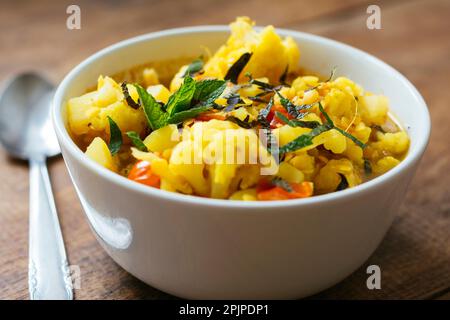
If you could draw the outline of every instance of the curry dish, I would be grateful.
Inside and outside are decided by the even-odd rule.
[[[259,32],[253,29],[253,23],[249,18],[239,17],[231,25],[231,34],[226,43],[212,55],[207,49],[201,57],[149,63],[110,77],[99,75],[97,87],[80,96],[70,99],[67,104],[68,128],[73,139],[89,158],[110,170],[147,186],[173,192],[211,198],[249,201],[262,200],[284,200],[302,198],[351,188],[388,171],[401,162],[409,148],[409,138],[389,112],[389,102],[385,96],[365,91],[361,86],[342,76],[336,77],[333,69],[328,76],[322,77],[300,70],[301,50],[292,38],[281,38],[270,25]]]

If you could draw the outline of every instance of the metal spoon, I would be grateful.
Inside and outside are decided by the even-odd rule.
[[[30,299],[73,299],[72,284],[62,237],[47,169],[46,164],[46,158],[55,156],[60,154],[59,146],[51,123],[50,108],[54,92],[53,85],[35,73],[24,73],[11,80],[0,95],[0,141],[6,150],[14,157],[29,161],[30,168],[30,214],[29,237],[29,285]]]

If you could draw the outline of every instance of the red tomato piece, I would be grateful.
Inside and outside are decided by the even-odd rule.
[[[132,180],[152,187],[159,188],[160,186],[160,177],[152,172],[150,163],[146,161],[140,160],[133,166],[128,175],[128,178]]]

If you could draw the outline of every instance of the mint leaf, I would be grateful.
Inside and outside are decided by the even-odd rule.
[[[129,131],[125,133],[127,134],[127,135],[130,139],[135,147],[142,151],[146,152],[148,151],[147,148],[139,136],[135,131]]]
[[[171,116],[182,111],[189,109],[192,99],[196,90],[196,85],[194,80],[190,76],[184,77],[184,81],[180,88],[175,93],[170,96],[166,106],[166,109],[170,117]]]
[[[168,123],[171,124],[177,124],[182,122],[185,120],[197,117],[200,114],[207,111],[211,110],[211,106],[200,106],[192,108],[191,109],[179,112],[175,114],[168,119]]]
[[[226,87],[226,81],[220,80],[209,79],[207,80],[203,80],[195,83],[195,90],[193,98],[194,101],[202,105],[207,105],[211,104],[222,94]]]
[[[299,113],[297,109],[297,106],[288,99],[281,95],[282,94],[278,91],[276,91],[276,92],[280,99],[280,102],[287,112],[295,118],[299,117],[300,114]]]
[[[314,129],[307,133],[303,134],[299,136],[295,139],[280,148],[279,153],[282,154],[289,152],[295,151],[313,144],[313,138],[317,136],[326,131],[330,130],[331,128],[329,124],[324,124],[326,125],[320,125],[318,126]]]
[[[363,149],[367,146],[364,143],[351,134],[334,125],[333,121],[332,120],[328,114],[325,111],[320,101],[319,104],[319,109],[327,121],[328,124],[333,128],[339,132],[343,135],[351,140],[357,145],[361,148]]]
[[[152,95],[147,92],[144,88],[139,85],[135,84],[135,86],[138,92],[143,109],[149,125],[152,130],[155,130],[164,126],[167,122],[167,114],[162,109],[160,104],[156,101]]]
[[[109,149],[112,155],[114,155],[118,153],[123,143],[121,131],[117,124],[114,121],[110,116],[107,116],[109,122],[110,134],[110,140],[108,146]]]
[[[314,129],[321,124],[317,121],[306,121],[294,119],[290,119],[288,118],[283,114],[277,111],[275,113],[278,118],[286,124],[292,127],[298,127]]]

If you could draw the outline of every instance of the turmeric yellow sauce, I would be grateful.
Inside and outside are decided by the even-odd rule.
[[[211,56],[194,59],[181,58],[176,60],[156,62],[134,68],[112,77],[99,76],[97,87],[81,96],[70,99],[67,104],[68,128],[74,141],[93,160],[105,167],[139,183],[169,191],[211,198],[238,200],[284,200],[307,197],[351,188],[391,169],[401,162],[409,148],[409,138],[390,114],[388,99],[384,96],[369,92],[347,78],[330,76],[325,79],[301,70],[298,66],[301,48],[290,38],[280,39],[271,25],[259,32],[253,30],[253,23],[249,18],[241,17],[230,25],[231,34],[227,42]]]

